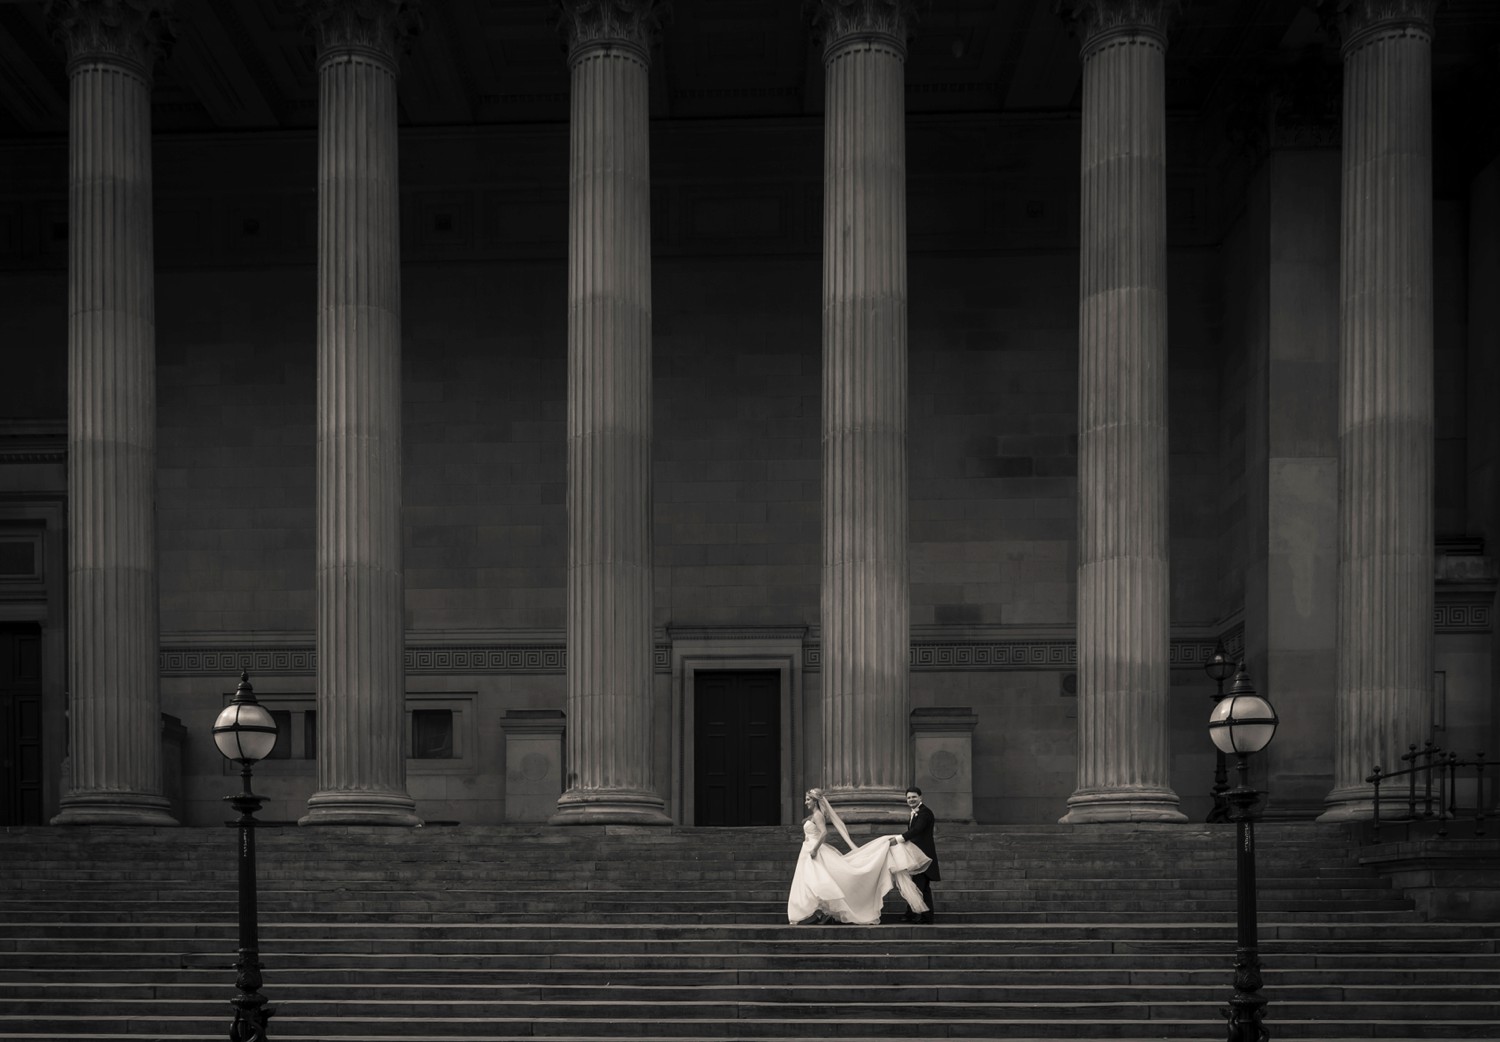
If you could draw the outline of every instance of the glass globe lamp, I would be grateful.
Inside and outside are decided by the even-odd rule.
[[[1211,739],[1218,749],[1227,754],[1244,755],[1258,752],[1267,747],[1274,735],[1279,719],[1269,702],[1255,694],[1245,671],[1240,669],[1230,693],[1216,704],[1211,712],[1208,726]]]
[[[1221,638],[1216,643],[1213,654],[1204,664],[1204,669],[1208,676],[1218,685],[1221,693],[1223,682],[1229,679],[1236,671],[1237,666],[1233,658],[1228,655]]]
[[[255,700],[247,674],[243,673],[234,698],[219,714],[213,727],[213,736],[218,749],[226,758],[247,766],[263,759],[274,749],[279,731],[271,714]]]

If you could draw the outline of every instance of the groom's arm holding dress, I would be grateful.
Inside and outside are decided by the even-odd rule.
[[[941,877],[938,867],[938,858],[935,846],[934,832],[936,819],[932,811],[924,804],[918,807],[906,831],[902,833],[901,839],[915,845],[930,859],[931,863],[924,873],[931,880],[940,881]]]

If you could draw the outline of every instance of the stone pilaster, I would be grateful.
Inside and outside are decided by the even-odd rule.
[[[1401,767],[1398,754],[1429,736],[1433,680],[1434,524],[1433,253],[1431,111],[1431,43],[1434,0],[1350,0],[1340,11],[1344,76],[1339,432],[1340,522],[1338,653],[1334,748],[1334,780],[1321,821],[1371,817],[1371,789],[1363,780],[1377,764],[1388,770]]]
[[[176,825],[162,792],[155,508],[156,449],[154,282],[150,97],[152,68],[167,36],[161,3],[74,0],[48,4],[47,14],[66,51],[70,89],[68,345],[69,391],[69,711],[71,787],[61,798],[56,824]]]
[[[413,27],[412,5],[398,0],[324,0],[304,6],[317,40],[319,85],[316,538],[316,632],[318,704],[318,791],[309,799],[302,825],[417,825],[414,800],[405,791],[406,748],[402,532],[401,321],[397,138],[397,70],[399,42]]]
[[[659,6],[652,0],[559,0],[571,71],[568,389],[567,787],[551,820],[555,824],[670,823],[652,781],[653,595],[651,464],[652,447],[651,274],[649,134],[649,54]]]
[[[1063,822],[1185,821],[1168,781],[1170,760],[1167,738],[1169,659],[1167,364],[1167,293],[1164,68],[1167,22],[1176,5],[1168,0],[1084,0],[1069,7],[1081,30],[1083,67],[1080,285],[1078,677],[1078,784]]]
[[[907,435],[907,265],[904,77],[907,37],[915,4],[901,0],[826,0],[815,7],[815,26],[822,36],[825,79],[823,346],[823,565],[821,595],[821,650],[824,787],[847,820],[905,821],[904,789],[911,781],[912,761],[909,716],[909,609]]]

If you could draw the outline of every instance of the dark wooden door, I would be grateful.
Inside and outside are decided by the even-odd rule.
[[[40,630],[35,625],[0,625],[0,826],[42,824],[42,747],[41,740],[42,694]]]
[[[695,824],[701,826],[751,826],[780,824],[780,674],[776,671],[702,671],[695,673],[694,692]]]

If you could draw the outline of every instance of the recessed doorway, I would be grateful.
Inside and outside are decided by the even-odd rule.
[[[701,826],[747,827],[780,824],[781,812],[781,672],[777,670],[717,670],[697,673],[694,689],[694,825]]]

